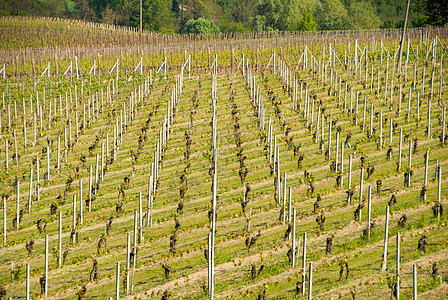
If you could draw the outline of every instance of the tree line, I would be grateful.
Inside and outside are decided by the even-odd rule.
[[[168,1],[158,0],[142,0],[143,12],[143,28],[147,30],[168,33],[206,33],[256,31],[287,31],[332,30],[387,28],[395,28],[403,26],[407,0],[294,0],[172,0]],[[134,27],[138,28],[140,24],[140,0],[44,0],[40,1],[28,0],[5,0],[0,2],[0,15],[45,16],[72,18],[103,23]],[[448,0],[417,0],[411,2],[409,27],[436,26],[442,26],[448,23]]]

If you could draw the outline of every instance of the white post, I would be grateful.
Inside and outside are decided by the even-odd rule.
[[[130,241],[131,239],[129,231],[127,234],[127,249],[126,268],[126,283],[125,290],[128,295],[130,291],[129,287],[130,285],[130,250],[131,246]]]
[[[5,139],[5,166],[7,171],[9,167],[9,157],[8,159],[9,152],[8,154],[9,143],[8,139]]]
[[[302,276],[302,295],[305,295],[306,274],[306,254],[307,236],[307,232],[303,233],[303,258],[302,265],[303,269]]]
[[[427,121],[427,138],[429,139],[431,136],[431,101],[429,98],[428,104]]]
[[[26,265],[26,300],[30,300],[30,266],[28,262]]]
[[[371,187],[369,184],[368,195],[368,239],[370,239],[371,231]]]
[[[51,178],[50,173],[50,149],[47,145],[47,179],[49,182]]]
[[[352,157],[350,154],[349,159],[349,167],[348,182],[348,189],[351,189],[351,180],[352,164]]]
[[[120,262],[117,262],[117,266],[116,279],[116,300],[119,300],[120,298]]]
[[[389,211],[390,209],[388,205],[386,211],[385,230],[384,246],[383,257],[383,261],[382,265],[381,270],[384,271],[386,270],[387,260],[387,248],[388,240],[389,218]]]
[[[437,197],[437,201],[440,206],[441,206],[441,201],[442,201],[441,197],[441,193],[442,175],[442,165],[439,165],[438,170],[438,182]],[[438,222],[440,222],[441,212],[441,208],[438,208],[437,213]]]
[[[417,267],[414,263],[413,268],[413,300],[417,300]]]
[[[396,242],[397,246],[396,253],[396,268],[398,275],[400,271],[400,234],[401,233],[397,232]]]
[[[73,227],[71,228],[75,229],[76,227],[77,208],[76,205],[77,200],[76,199],[76,195],[77,194],[73,195]]]
[[[287,177],[286,172],[284,172],[283,183],[283,222],[285,222],[286,218],[286,209],[287,187],[286,183]]]
[[[82,179],[81,177],[79,182],[80,188],[80,222],[82,226],[84,222],[84,211],[83,213],[84,207],[83,188],[83,184]]]
[[[143,219],[142,208],[142,194],[143,193],[139,192],[139,240],[141,244],[143,241],[143,222],[142,217]]]
[[[58,233],[59,237],[58,244],[58,267],[62,267],[62,211],[59,211],[59,222]]]
[[[3,246],[6,247],[7,243],[7,211],[6,198],[3,198]]]
[[[49,274],[48,269],[48,235],[46,235],[45,238],[45,290],[45,297],[49,296],[48,295],[48,278]]]
[[[295,241],[296,235],[296,210],[297,209],[293,208],[293,216],[292,233],[292,266],[294,269],[295,265],[295,257],[296,249]]]
[[[20,183],[21,182],[17,181],[17,189],[16,206],[16,220],[17,230],[19,229],[20,221]]]

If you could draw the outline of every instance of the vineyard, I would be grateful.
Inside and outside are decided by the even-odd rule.
[[[0,20],[2,38],[0,71],[1,197],[0,299],[306,299],[380,299],[399,298],[440,299],[448,297],[448,238],[446,206],[448,166],[446,108],[448,103],[447,28],[410,29],[400,49],[401,30],[255,34],[195,38],[146,35],[141,43],[137,32],[76,24],[62,36],[56,27],[53,40],[39,45],[40,29],[31,30],[33,26],[68,26],[63,21]],[[76,28],[88,33],[89,40],[79,42],[71,36]],[[91,47],[97,31],[99,40],[109,35],[103,46]]]

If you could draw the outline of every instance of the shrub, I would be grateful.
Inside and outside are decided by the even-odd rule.
[[[211,34],[220,33],[220,31],[219,27],[214,24],[213,20],[208,20],[203,18],[199,18],[195,20],[194,19],[190,19],[186,24],[185,31],[185,33],[194,34]]]

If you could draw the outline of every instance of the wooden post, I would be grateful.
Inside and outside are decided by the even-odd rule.
[[[312,289],[313,273],[313,266],[311,261],[309,264],[309,285],[308,296],[308,300],[312,300]]]
[[[387,206],[386,211],[385,230],[384,246],[383,257],[383,261],[382,265],[381,270],[384,271],[386,270],[387,260],[387,245],[388,241],[389,219],[389,210],[390,210],[389,206]]]
[[[401,65],[402,51],[405,37],[406,33],[406,29],[408,17],[410,2],[410,0],[408,0],[407,3],[407,5],[405,17],[403,28],[402,35],[400,42],[397,65],[397,71],[401,73]],[[409,47],[409,43],[408,41],[408,45]]]
[[[303,233],[303,249],[302,253],[303,258],[302,265],[303,269],[302,276],[302,295],[305,295],[306,279],[306,254],[307,236],[307,232]]]

